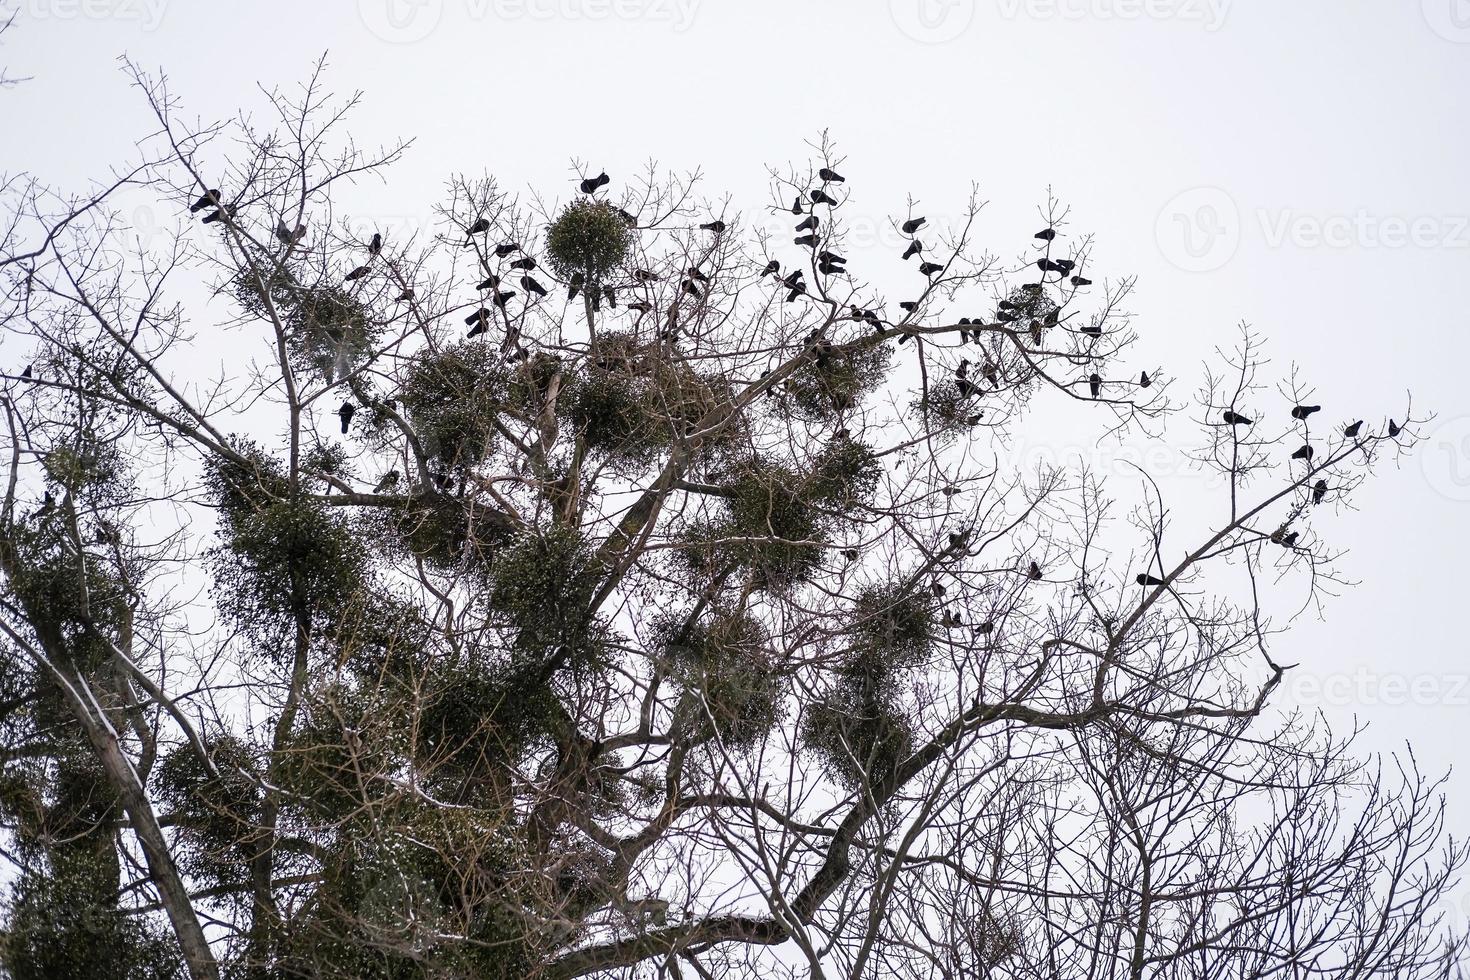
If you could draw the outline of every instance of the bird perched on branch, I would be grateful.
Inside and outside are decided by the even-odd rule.
[[[473,240],[473,236],[486,233],[490,228],[490,222],[488,218],[480,217],[475,220],[466,230],[467,237],[466,244],[468,244]]]
[[[213,207],[218,208],[220,205],[220,191],[217,189],[209,189],[198,198],[194,203],[189,206],[190,213],[195,213],[206,208]]]
[[[602,172],[596,177],[583,179],[580,184],[580,191],[585,194],[592,194],[601,187],[610,183],[610,178],[606,172]]]
[[[721,220],[718,219],[698,225],[700,229],[713,232],[717,234],[723,233],[726,229],[726,224]]]
[[[1037,581],[1042,579],[1042,572],[1038,564],[1034,561],[1029,563],[1028,576],[1029,580]]]
[[[344,435],[348,432],[352,419],[356,411],[356,407],[351,401],[342,403],[337,413],[340,419],[341,425],[341,433]]]
[[[359,266],[348,273],[345,278],[345,282],[351,282],[359,280],[368,275],[371,271],[369,266]]]
[[[1319,504],[1324,500],[1329,488],[1325,479],[1318,479],[1313,487],[1312,498],[1314,504]]]
[[[917,217],[905,221],[900,228],[905,235],[912,235],[927,222],[925,217]]]
[[[1291,459],[1301,459],[1310,462],[1314,454],[1314,449],[1310,444],[1306,444],[1291,454]]]
[[[824,181],[839,183],[845,182],[845,178],[830,168],[824,167],[819,169],[818,176]]]
[[[1147,587],[1155,587],[1165,585],[1165,580],[1147,574],[1141,573],[1135,577],[1138,584]]]
[[[1306,420],[1312,414],[1321,410],[1321,405],[1295,405],[1291,411],[1291,416],[1297,420]]]
[[[1345,427],[1344,434],[1347,438],[1357,438],[1363,424],[1363,420],[1358,420]]]
[[[1232,426],[1243,425],[1249,426],[1253,424],[1253,420],[1232,410],[1226,410],[1222,417],[1224,422]]]
[[[1035,239],[1049,242],[1055,239],[1056,233],[1053,228],[1049,227],[1033,235]]]
[[[375,232],[369,242],[368,249],[370,256],[376,256],[380,254],[383,241],[380,233]]]
[[[1089,389],[1092,397],[1097,398],[1100,393],[1102,381],[1101,377],[1096,373],[1091,373],[1088,379]]]

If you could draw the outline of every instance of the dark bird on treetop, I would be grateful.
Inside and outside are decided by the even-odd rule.
[[[914,239],[907,247],[902,256],[902,260],[907,260],[913,256],[923,251],[923,244],[919,239]]]
[[[1224,422],[1232,426],[1239,425],[1249,425],[1253,424],[1253,420],[1237,413],[1231,410],[1226,410],[1222,417]]]
[[[837,205],[839,202],[818,188],[809,192],[810,198],[814,205],[818,204]]]
[[[530,293],[543,297],[547,295],[547,291],[539,282],[529,275],[521,276],[520,285]]]
[[[1325,479],[1320,479],[1314,484],[1312,498],[1314,504],[1320,504],[1325,497],[1329,489]]]
[[[648,302],[643,300],[639,300],[632,303],[627,304],[627,309],[641,314],[645,314],[651,311],[653,306]]]
[[[815,215],[807,218],[795,226],[795,231],[815,231],[819,226],[819,221]]]
[[[1390,438],[1395,438],[1401,432],[1401,427],[1392,419],[1390,418],[1387,431]]]
[[[698,282],[706,283],[710,282],[710,278],[705,274],[696,266],[691,266],[688,271],[690,278]]]
[[[1044,241],[1051,241],[1055,239],[1056,233],[1053,228],[1049,227],[1035,234],[1034,238]]]
[[[1074,287],[1082,287],[1092,285],[1092,280],[1079,276],[1073,276],[1070,281]]]
[[[983,635],[990,635],[994,629],[994,623],[990,621],[985,622],[977,625],[975,628],[976,633]]]
[[[468,336],[472,337],[484,332],[487,328],[491,317],[490,311],[483,307],[467,317],[464,322],[472,328]]]
[[[831,264],[846,264],[846,258],[830,251],[825,250],[818,253],[817,258],[823,262]]]
[[[795,198],[790,212],[794,215],[799,215],[803,213],[802,206],[802,200],[799,195]]]
[[[513,253],[521,250],[521,244],[514,242],[499,244],[494,250],[494,254],[499,258],[504,258]]]
[[[906,312],[914,312],[918,305],[916,301],[903,301],[898,304],[900,308]],[[906,336],[902,339],[906,339],[907,335]]]
[[[726,224],[721,220],[717,219],[710,222],[704,223],[699,226],[701,230],[713,231],[717,234],[722,233],[726,230]]]
[[[845,178],[830,168],[822,167],[818,172],[818,176],[825,181],[840,183],[844,182]]]
[[[1141,375],[1139,383],[1140,387],[1146,388],[1151,385],[1151,378],[1145,370]]]
[[[499,287],[501,281],[499,275],[491,274],[484,280],[477,285],[476,289],[482,291]]]
[[[1054,262],[1055,269],[1065,275],[1070,272],[1075,266],[1075,261],[1067,259],[1061,259]]]
[[[843,549],[841,553],[845,560],[849,562],[857,560],[859,553],[856,548]]]
[[[804,274],[802,270],[798,268],[787,276],[782,281],[783,285],[790,287],[795,287],[802,278]]]
[[[681,288],[682,286],[683,291],[698,298],[702,295],[694,283],[686,279],[682,281]]]
[[[1294,419],[1301,420],[1305,420],[1312,414],[1321,410],[1321,405],[1295,405],[1291,411],[1291,415]]]
[[[1302,459],[1307,461],[1311,460],[1314,454],[1314,450],[1311,445],[1307,444],[1301,447],[1291,455],[1291,459]]]
[[[491,301],[498,307],[504,308],[509,300],[516,295],[515,291],[508,290],[506,291],[496,291]]]
[[[339,415],[341,422],[341,433],[345,435],[348,431],[352,419],[356,411],[356,406],[350,402],[344,402],[339,409],[337,414]]]
[[[397,484],[402,475],[395,469],[387,471],[374,487],[374,492],[379,493],[384,492]]]
[[[1165,584],[1164,580],[1151,575],[1140,573],[1136,578],[1137,584],[1147,587],[1152,587],[1161,586]]]
[[[926,276],[931,276],[942,271],[944,267],[942,264],[931,262],[922,262],[919,267],[919,271]]]
[[[606,172],[602,172],[596,177],[583,179],[580,184],[580,191],[585,194],[593,194],[597,189],[610,183],[610,178]]]
[[[350,282],[358,280],[366,276],[370,271],[370,267],[366,266],[360,266],[350,271],[345,278],[345,281]]]
[[[817,239],[815,235],[808,234],[799,236],[794,239],[794,244],[805,247],[815,247],[817,243]]]
[[[477,234],[482,234],[488,231],[490,227],[490,222],[488,218],[480,217],[475,220],[466,230],[468,243],[469,238]]]
[[[218,207],[220,199],[219,197],[220,191],[217,189],[209,189],[203,194],[191,205],[189,209],[191,213],[196,213],[204,208],[213,207]]]
[[[511,263],[509,268],[527,271],[537,268],[537,261],[533,258],[528,256]]]
[[[907,235],[913,235],[919,228],[925,224],[926,220],[923,216],[916,218],[912,218],[904,222],[901,228],[902,232]]]
[[[227,219],[233,216],[233,208],[227,209],[217,209],[213,211],[202,220],[202,223],[207,224],[213,223]]]
[[[779,261],[775,260],[771,260],[765,266],[761,274],[761,279],[768,275],[778,275],[780,267]]]
[[[1102,382],[1101,376],[1093,372],[1089,377],[1088,382],[1092,398],[1096,398],[1099,396]]]
[[[1101,326],[1095,324],[1081,327],[1080,332],[1086,335],[1094,337],[1100,337],[1103,331]]]
[[[1363,424],[1363,420],[1358,420],[1347,426],[1344,430],[1344,435],[1348,438],[1357,438]]]
[[[1043,579],[1042,572],[1038,564],[1034,560],[1029,564],[1028,577],[1034,581]]]
[[[376,256],[381,252],[382,244],[382,238],[381,234],[375,232],[370,241],[368,247],[369,255]]]

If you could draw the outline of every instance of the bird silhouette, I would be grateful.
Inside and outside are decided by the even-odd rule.
[[[506,291],[496,291],[492,298],[493,304],[500,308],[504,309],[508,301],[516,295],[515,291],[508,290]]]
[[[837,205],[839,202],[820,189],[809,191],[809,197],[814,205],[822,204],[831,205]]]
[[[1073,276],[1070,281],[1073,286],[1078,288],[1092,285],[1092,280],[1079,276]]]
[[[1309,444],[1305,444],[1290,455],[1292,459],[1301,459],[1310,462],[1314,454],[1314,448]]]
[[[520,285],[530,293],[540,297],[547,296],[547,291],[539,282],[529,275],[525,275],[520,278]]]
[[[846,258],[836,253],[826,250],[817,253],[817,258],[821,261],[830,264],[846,264]]]
[[[279,218],[274,233],[278,240],[289,246],[294,244],[304,237],[305,225],[297,225],[294,232],[288,227],[283,219]]]
[[[368,275],[371,270],[369,266],[359,266],[348,273],[345,278],[345,282],[351,282],[359,280]]]
[[[1141,375],[1139,385],[1144,388],[1150,387],[1151,383],[1151,379],[1148,373],[1145,370]]]
[[[1056,233],[1053,228],[1049,227],[1033,235],[1035,239],[1049,242],[1055,239]]]
[[[509,264],[509,268],[525,271],[529,271],[537,268],[537,262],[534,258],[527,256]]]
[[[1140,585],[1147,587],[1155,587],[1165,585],[1165,580],[1147,574],[1141,573],[1136,576],[1136,582]]]
[[[846,561],[851,562],[856,560],[860,556],[857,548],[849,548],[841,550],[841,554]]]
[[[490,228],[491,224],[488,218],[480,217],[475,220],[466,230],[467,236],[466,243],[470,242],[474,235],[487,233]]]
[[[1344,434],[1347,438],[1357,438],[1363,424],[1363,420],[1358,420],[1345,427]]]
[[[790,212],[794,215],[799,215],[803,213],[802,200],[799,195],[795,198]]]
[[[684,292],[698,298],[702,296],[697,286],[689,280],[686,279],[681,282],[681,287]]]
[[[234,215],[233,207],[226,209],[217,209],[213,211],[202,220],[202,224],[209,224],[221,221],[227,221]]]
[[[991,621],[987,621],[976,625],[975,630],[978,635],[989,635],[994,632],[995,624]]]
[[[904,222],[901,227],[902,231],[905,235],[912,235],[922,226],[926,223],[926,219],[922,216],[917,218],[912,218]]]
[[[922,252],[924,245],[919,239],[913,239],[902,254],[902,259],[906,261],[910,258]]]
[[[766,264],[759,278],[763,278],[769,275],[779,275],[780,265],[779,261],[775,260],[771,260]]]
[[[344,402],[339,408],[337,413],[341,421],[341,433],[345,435],[348,431],[352,419],[356,411],[356,406],[350,402]]]
[[[602,172],[596,177],[583,179],[579,185],[582,193],[587,194],[592,194],[599,188],[606,185],[610,182],[610,178],[606,172]]]
[[[371,256],[376,256],[381,253],[382,245],[382,238],[381,234],[375,232],[370,241],[368,247],[368,251]]]
[[[1241,425],[1252,425],[1254,420],[1230,410],[1226,410],[1222,417],[1224,422],[1232,426]]]
[[[627,304],[626,308],[631,311],[637,312],[641,315],[652,311],[652,305],[648,302],[644,300],[639,300],[634,302]]]
[[[1054,262],[1055,269],[1063,274],[1070,273],[1075,266],[1075,261],[1068,259],[1059,259]]]
[[[1392,419],[1390,419],[1388,425],[1387,432],[1390,438],[1396,438],[1398,434],[1402,431],[1400,426]]]
[[[1038,564],[1034,561],[1029,563],[1028,574],[1029,580],[1037,581],[1042,579],[1042,572]]]
[[[1100,337],[1103,331],[1101,326],[1096,324],[1080,327],[1080,333],[1093,337]]]
[[[1324,478],[1316,481],[1313,487],[1312,499],[1314,504],[1320,504],[1325,497],[1328,491],[1328,485]]]
[[[947,590],[944,584],[936,580],[931,583],[931,594],[937,598],[944,596]]]
[[[633,276],[637,281],[645,283],[653,282],[658,280],[657,274],[645,269],[634,269]]]
[[[818,242],[816,236],[811,234],[795,237],[794,244],[799,246],[815,248]]]
[[[1321,410],[1321,405],[1299,405],[1293,407],[1291,411],[1291,416],[1297,420],[1305,420],[1312,414]]]
[[[726,230],[726,224],[721,220],[717,219],[709,222],[704,223],[699,226],[701,230],[711,231],[717,234],[722,233]]]
[[[898,304],[900,308],[906,312],[912,313],[916,310],[918,305],[917,301],[903,301]],[[907,339],[907,334],[904,337],[900,339],[900,343]]]
[[[491,318],[490,311],[486,308],[482,307],[465,319],[466,325],[470,325],[471,329],[467,336],[472,338],[486,332]]]
[[[206,208],[213,207],[219,207],[220,197],[220,191],[217,189],[209,189],[196,200],[189,208],[190,213],[195,213]]]
[[[497,258],[505,258],[514,253],[521,250],[521,245],[517,242],[508,242],[495,246],[494,253]]]
[[[932,276],[944,270],[943,264],[931,262],[922,262],[918,268],[921,273],[927,277]]]
[[[830,168],[822,167],[818,172],[818,176],[824,181],[839,183],[845,182],[845,178]]]
[[[1092,397],[1095,398],[1099,397],[1102,381],[1101,377],[1093,372],[1088,378],[1089,388]]]
[[[491,273],[487,278],[480,282],[475,288],[479,291],[497,288],[500,284],[501,280],[499,276]]]

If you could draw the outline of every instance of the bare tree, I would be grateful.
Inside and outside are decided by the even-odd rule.
[[[975,198],[947,219],[912,208],[878,224],[879,248],[855,248],[867,225],[846,163],[824,136],[810,163],[772,172],[770,206],[743,212],[704,199],[697,174],[612,179],[586,166],[555,197],[520,200],[488,178],[456,178],[427,231],[375,226],[338,210],[347,184],[384,175],[408,145],[363,150],[348,134],[357,97],[332,97],[319,68],[298,91],[266,93],[271,121],[188,125],[163,78],[131,73],[159,120],[141,160],[83,199],[16,178],[3,188],[7,480],[0,520],[4,854],[13,880],[0,956],[12,977],[405,977],[1422,978],[1455,976],[1464,941],[1436,910],[1467,856],[1444,832],[1439,784],[1405,758],[1363,761],[1327,721],[1276,702],[1288,667],[1270,597],[1292,590],[1317,606],[1344,582],[1316,514],[1344,509],[1375,462],[1409,450],[1424,419],[1405,406],[1388,422],[1317,411],[1297,374],[1273,384],[1255,331],[1208,366],[1193,401],[1174,402],[1167,372],[1134,362],[1128,279],[1103,276],[1053,200],[1014,260],[978,250]],[[1179,517],[1156,473],[1128,471],[1121,502],[1097,472],[1017,461],[1013,441],[1042,405],[1102,439],[1161,438],[1166,419],[1193,421],[1201,437],[1177,445],[1220,491],[1201,521]],[[144,236],[119,210],[140,201],[178,223]],[[907,294],[883,297],[858,270],[897,269]]]

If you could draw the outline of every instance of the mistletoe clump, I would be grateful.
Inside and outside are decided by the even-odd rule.
[[[547,241],[547,256],[554,272],[567,281],[580,280],[590,284],[598,283],[611,271],[623,262],[631,246],[632,236],[627,220],[616,208],[602,201],[582,199],[568,205],[551,226]]]

